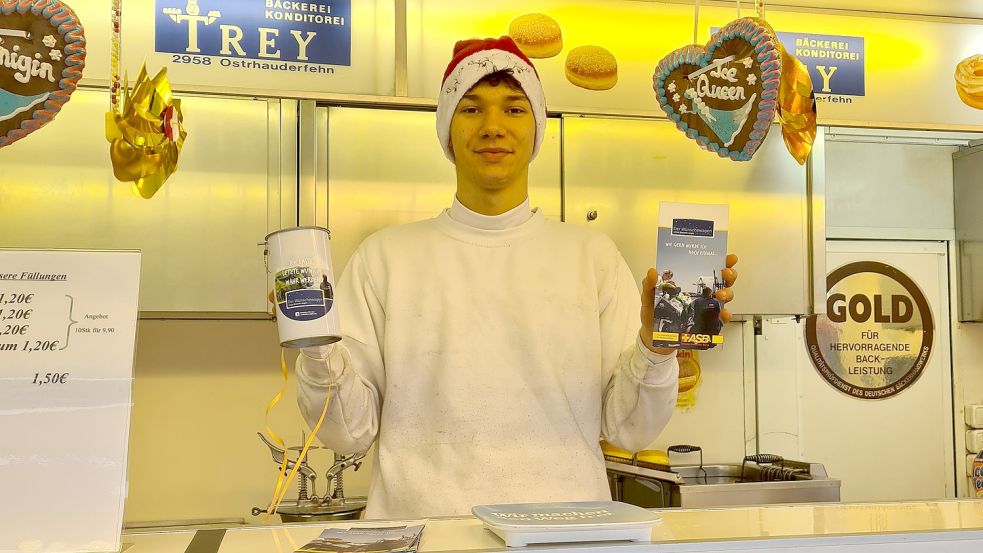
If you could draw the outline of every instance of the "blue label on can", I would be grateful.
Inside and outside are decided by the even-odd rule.
[[[287,267],[277,273],[274,280],[274,289],[279,310],[282,314],[290,319],[298,321],[309,321],[323,317],[329,312],[333,304],[333,289],[327,275],[321,274],[309,266]]]
[[[317,319],[322,317],[327,313],[328,309],[323,292],[319,289],[303,289],[299,290],[290,291],[285,294],[285,302],[279,305],[281,312],[290,319],[300,321],[307,321]]]

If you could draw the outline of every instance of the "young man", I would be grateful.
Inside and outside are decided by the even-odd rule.
[[[397,518],[468,514],[476,504],[611,499],[598,438],[634,452],[649,445],[667,423],[675,405],[678,366],[672,350],[651,350],[652,301],[657,274],[651,269],[643,285],[644,308],[631,273],[611,239],[590,229],[547,220],[527,202],[528,165],[543,141],[546,113],[543,92],[536,71],[509,38],[459,42],[444,78],[437,109],[437,135],[458,176],[453,206],[434,219],[382,230],[366,239],[353,256],[339,281],[336,292],[345,339],[332,347],[304,349],[297,362],[299,405],[310,424],[317,420],[330,390],[330,409],[318,436],[327,447],[342,453],[365,450],[378,441],[366,513],[367,518]]]

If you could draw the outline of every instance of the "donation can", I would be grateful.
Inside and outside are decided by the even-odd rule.
[[[341,340],[341,335],[334,302],[334,281],[329,248],[330,233],[327,229],[319,227],[298,227],[281,230],[270,234],[266,237],[266,268],[273,278],[273,292],[278,330],[281,346],[292,348],[308,347],[330,344]]]

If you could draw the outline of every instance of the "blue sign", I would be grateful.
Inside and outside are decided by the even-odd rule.
[[[351,0],[155,0],[155,51],[176,54],[176,63],[190,63],[180,57],[207,56],[260,60],[265,63],[221,61],[223,66],[268,68],[295,71],[298,66],[284,63],[351,66]]]
[[[775,32],[787,52],[801,61],[808,68],[816,95],[852,96],[865,96],[865,70],[864,37],[782,32]],[[711,34],[718,32],[720,28],[712,27]]]
[[[809,70],[815,93],[822,94],[853,96],[865,96],[865,86],[864,38],[860,37],[777,32],[779,39],[789,53],[799,59]]]
[[[681,219],[673,218],[671,235],[690,236],[713,237],[714,233],[714,221],[709,220],[689,219]]]

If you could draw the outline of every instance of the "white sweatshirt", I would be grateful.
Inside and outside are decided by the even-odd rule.
[[[345,339],[333,348],[303,352],[297,364],[299,406],[312,427],[322,410],[329,385],[334,389],[328,414],[317,437],[336,452],[365,451],[378,439],[365,517],[390,519],[468,514],[474,504],[611,499],[598,438],[632,451],[643,449],[657,437],[674,411],[679,367],[674,357],[650,353],[638,340],[640,297],[634,278],[611,239],[583,227],[546,220],[538,210],[530,213],[527,203],[506,214],[492,218],[473,213],[456,202],[435,219],[384,229],[367,238],[354,254],[338,284],[335,295]]]

